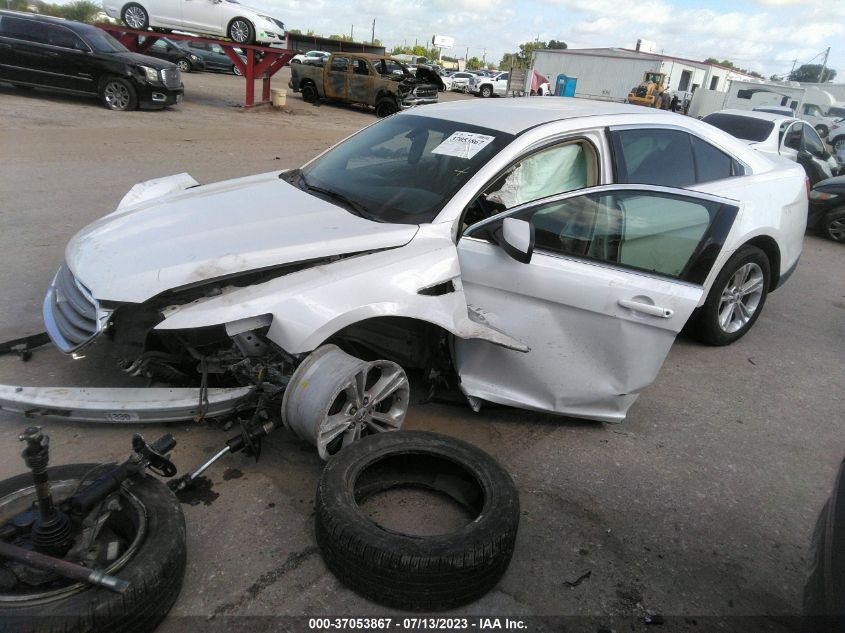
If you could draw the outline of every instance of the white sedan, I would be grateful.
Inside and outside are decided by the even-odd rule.
[[[312,50],[314,51],[309,51],[303,54],[298,54],[291,59],[290,63],[293,64],[297,63],[314,64],[322,64],[329,57],[331,53],[324,51]]]
[[[657,374],[675,338],[691,318],[703,342],[726,345],[747,334],[762,311],[768,294],[783,285],[797,265],[808,212],[804,173],[794,162],[774,161],[714,127],[680,115],[610,102],[530,98],[452,102],[404,111],[365,128],[300,168],[200,186],[187,173],[136,185],[112,213],[82,229],[67,245],[65,260],[45,298],[43,317],[52,340],[65,354],[77,353],[106,334],[123,369],[156,380],[202,383],[210,370],[217,386],[231,385],[241,407],[253,383],[290,428],[316,445],[324,458],[366,433],[399,429],[409,402],[406,368],[424,368],[425,379],[459,388],[476,411],[487,401],[594,420],[619,421]],[[175,419],[167,400],[152,398],[147,411],[134,390],[131,410],[136,420]],[[51,407],[26,401],[26,392],[3,386],[0,407],[49,412]],[[217,407],[227,394],[210,388],[206,397]],[[55,407],[64,418],[82,415],[69,404]],[[188,402],[195,415],[196,389]]]
[[[285,44],[285,26],[283,22],[258,10],[247,7],[234,0],[135,0],[128,2],[121,0],[104,0],[103,7],[109,17],[122,20],[124,24],[130,28],[144,30],[148,28],[177,29],[199,33],[226,37],[240,44]]]
[[[773,157],[783,157],[799,163],[804,169],[811,186],[822,180],[833,177],[839,170],[836,160],[826,149],[820,137],[810,124],[791,116],[757,110],[729,110],[717,111],[707,116],[702,120],[746,142],[756,150]]]

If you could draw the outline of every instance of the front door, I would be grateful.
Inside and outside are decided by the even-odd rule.
[[[206,34],[224,34],[224,26],[221,25],[221,7],[220,3],[214,0],[177,0],[182,4],[181,18],[184,28],[193,29]]]
[[[374,72],[367,61],[362,58],[353,58],[352,63],[351,72],[348,77],[348,99],[355,102],[364,103],[375,106],[374,76]]]
[[[462,283],[470,310],[489,325],[530,346],[530,351],[522,354],[483,341],[455,339],[455,361],[465,394],[494,402],[596,420],[621,421],[641,390],[653,382],[674,340],[701,299],[704,283],[739,210],[736,203],[705,194],[670,188],[627,184],[600,186],[559,195],[521,205],[468,228],[458,243]],[[504,216],[530,221],[535,235],[534,255],[528,264],[518,263],[499,246]]]

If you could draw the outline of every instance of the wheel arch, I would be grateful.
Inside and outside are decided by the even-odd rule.
[[[770,275],[769,292],[773,291],[778,287],[781,275],[781,254],[780,249],[775,239],[768,235],[759,235],[745,242],[742,246],[751,245],[761,249],[769,260],[770,266]]]

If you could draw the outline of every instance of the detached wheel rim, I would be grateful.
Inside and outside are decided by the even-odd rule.
[[[404,371],[398,364],[385,360],[367,362],[347,354],[333,345],[327,345],[317,350],[304,361],[292,376],[283,401],[283,415],[285,422],[295,434],[316,446],[320,457],[325,460],[365,435],[399,430],[403,424],[410,400],[409,382]]]
[[[718,320],[720,328],[727,333],[734,333],[742,329],[750,322],[757,310],[764,291],[764,276],[761,267],[752,261],[738,268],[729,280],[722,292],[718,313]]]
[[[147,510],[143,503],[125,487],[118,494],[123,507],[107,519],[92,543],[98,543],[103,537],[103,530],[110,526],[118,526],[118,533],[131,526],[135,535],[119,534],[127,544],[120,556],[102,570],[107,574],[114,574],[124,567],[133,557],[143,542],[147,532]],[[34,602],[45,603],[72,595],[92,587],[89,583],[60,579],[47,583],[49,589],[39,590],[33,586],[30,590],[11,591],[5,590],[0,593],[0,605],[11,606],[26,604]],[[4,524],[13,517],[31,508],[35,499],[35,486],[30,486],[0,498],[0,524]],[[73,494],[80,482],[76,478],[50,482],[50,489],[56,499],[61,500]],[[16,544],[26,546],[24,542],[12,541]],[[76,530],[75,539],[81,537]],[[17,585],[26,585],[19,581]]]
[[[127,87],[121,83],[113,81],[107,84],[104,90],[104,97],[107,104],[112,110],[123,110],[127,108],[131,100],[131,96]]]
[[[839,242],[845,241],[845,218],[840,217],[833,220],[828,223],[826,229],[828,236],[832,239]]]
[[[124,20],[129,27],[135,29],[143,29],[147,21],[147,17],[145,11],[140,7],[136,6],[132,6],[127,8],[124,14]]]
[[[249,39],[250,29],[250,25],[242,20],[235,20],[230,27],[230,35],[231,39],[239,43],[244,43]]]

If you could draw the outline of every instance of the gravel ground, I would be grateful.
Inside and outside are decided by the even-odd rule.
[[[777,632],[789,630],[780,617],[799,613],[811,530],[845,448],[843,428],[843,329],[845,248],[808,233],[799,270],[785,287],[772,295],[753,332],[729,348],[707,348],[681,336],[654,384],[643,393],[622,425],[599,424],[498,407],[485,407],[478,415],[463,407],[438,404],[413,405],[405,428],[432,430],[463,438],[492,453],[512,474],[520,492],[523,515],[513,563],[497,589],[456,614],[584,616],[561,624],[569,630],[597,631],[607,623],[628,622],[639,630],[648,611],[670,617],[661,630],[752,630],[751,622]],[[78,229],[112,209],[134,182],[185,171],[203,183],[296,166],[376,118],[361,108],[330,105],[312,106],[291,95],[283,112],[264,107],[242,112],[243,80],[228,75],[198,74],[185,76],[187,99],[180,107],[161,112],[111,113],[92,100],[0,88],[0,252],[4,253],[0,276],[0,340],[41,331],[40,305],[51,276],[62,261],[64,244]],[[395,614],[348,591],[327,571],[315,547],[312,509],[321,463],[313,449],[281,431],[266,442],[260,463],[237,455],[209,471],[212,488],[185,506],[188,525],[188,575],[181,596],[161,631],[184,631],[189,622],[206,629],[214,623],[260,622],[226,616]],[[30,385],[130,385],[99,349],[77,362],[46,348],[25,364],[11,357],[0,358],[0,382]],[[129,451],[130,428],[48,423],[55,463],[123,458]],[[169,426],[179,442],[174,457],[183,470],[217,450],[228,435],[217,429],[187,424]],[[17,435],[25,421],[0,413],[0,478],[22,471]],[[392,511],[421,513],[428,521],[453,520],[453,510],[419,501]],[[165,432],[161,427],[141,428],[149,438]],[[286,84],[286,70],[275,83]]]

